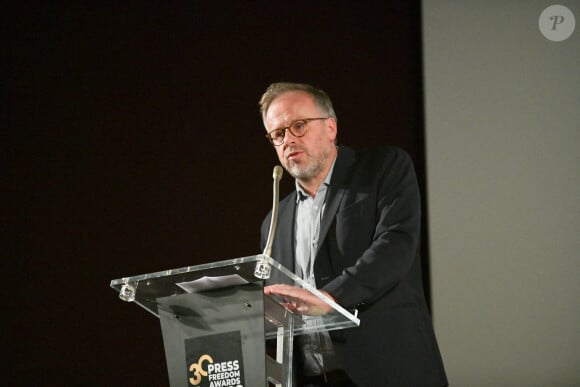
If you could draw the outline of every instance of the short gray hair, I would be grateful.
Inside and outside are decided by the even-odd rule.
[[[273,83],[266,89],[259,102],[261,116],[263,121],[264,121],[268,108],[274,99],[287,92],[299,91],[304,92],[312,96],[316,105],[330,117],[337,121],[337,118],[330,97],[322,90],[310,85],[301,83],[279,82],[277,83]]]

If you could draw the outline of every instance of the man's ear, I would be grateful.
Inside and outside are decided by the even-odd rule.
[[[330,117],[327,122],[327,128],[330,140],[333,142],[335,142],[337,135],[337,123],[335,119],[331,117]]]

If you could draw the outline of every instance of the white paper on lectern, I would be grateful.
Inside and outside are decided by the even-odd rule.
[[[205,290],[215,289],[220,288],[237,285],[248,284],[249,282],[240,276],[236,274],[221,276],[214,277],[206,276],[193,281],[177,283],[176,285],[180,287],[189,293]]]

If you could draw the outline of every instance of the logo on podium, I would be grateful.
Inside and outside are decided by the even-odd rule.
[[[188,385],[198,387],[244,387],[245,383],[244,379],[242,349],[241,344],[241,336],[239,331],[234,331],[207,336],[196,337],[185,340],[185,346],[188,375]]]

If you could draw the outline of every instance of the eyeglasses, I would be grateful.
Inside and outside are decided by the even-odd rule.
[[[307,125],[310,121],[319,120],[324,120],[330,117],[320,117],[318,118],[312,118],[302,119],[291,122],[289,126],[272,130],[265,135],[268,140],[275,146],[283,145],[287,129],[295,137],[301,137],[305,135],[307,131]]]

